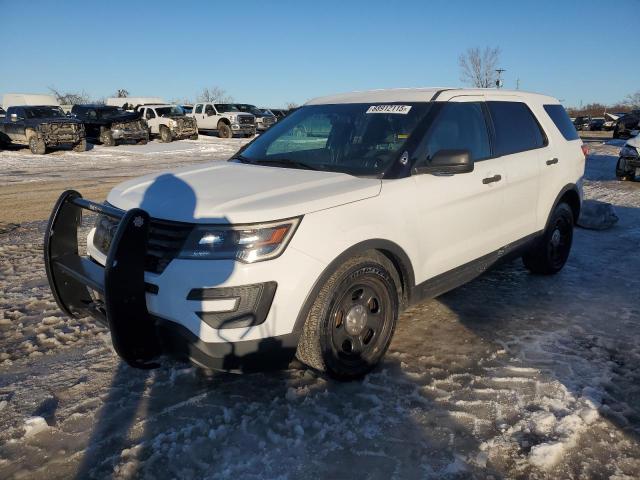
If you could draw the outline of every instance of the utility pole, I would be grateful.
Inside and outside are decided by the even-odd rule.
[[[520,80],[521,79],[517,78],[516,83],[516,90],[519,90],[520,84]]]
[[[498,79],[497,77],[496,84],[496,88],[498,88],[498,89],[502,87],[503,83],[501,79],[501,74],[507,70],[500,68],[499,68],[495,70],[497,73]]]

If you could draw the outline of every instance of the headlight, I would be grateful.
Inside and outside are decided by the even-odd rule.
[[[245,263],[250,263],[274,258],[280,255],[286,247],[300,222],[301,217],[296,218],[259,224],[231,226],[213,225],[196,226],[188,237],[180,253],[178,258],[189,259],[235,259]]]
[[[230,115],[229,118],[229,120],[233,123],[237,123],[237,117],[234,115]]]
[[[636,148],[629,145],[624,145],[620,151],[620,156],[625,157],[635,157],[639,156],[638,151]]]

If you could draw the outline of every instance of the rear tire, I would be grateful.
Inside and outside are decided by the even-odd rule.
[[[565,264],[569,256],[572,243],[574,222],[573,214],[572,210],[568,204],[562,202],[556,206],[549,220],[548,225],[541,237],[537,240],[523,256],[523,263],[528,270],[535,274],[550,275],[559,272]]]
[[[169,143],[172,141],[172,137],[171,132],[169,128],[165,126],[160,126],[160,137],[162,142],[165,143]]]
[[[194,134],[189,137],[192,140],[198,140],[199,136],[198,134]]]
[[[143,138],[139,140],[138,140],[137,144],[140,145],[145,145],[147,144],[149,140],[148,137],[147,138]]]
[[[218,136],[221,138],[232,138],[233,134],[231,129],[230,126],[225,123],[222,122],[218,124]]]
[[[87,144],[86,139],[82,139],[78,144],[74,145],[73,150],[75,152],[85,152],[87,149]]]
[[[38,135],[32,135],[29,140],[29,145],[30,151],[34,154],[41,155],[46,153],[46,145],[44,139]]]
[[[401,293],[400,280],[392,262],[377,251],[370,254],[353,257],[345,262],[333,273],[322,287],[308,314],[297,349],[296,355],[299,360],[314,369],[325,372],[335,378],[346,380],[362,377],[376,366],[384,355],[391,341],[397,320]]]

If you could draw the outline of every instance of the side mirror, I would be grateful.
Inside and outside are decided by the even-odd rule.
[[[14,122],[18,121],[20,119],[16,113],[12,113],[10,116],[11,121]]]
[[[413,167],[413,172],[417,174],[450,175],[473,172],[474,168],[474,163],[468,150],[440,150],[432,157],[430,161],[420,162]]]

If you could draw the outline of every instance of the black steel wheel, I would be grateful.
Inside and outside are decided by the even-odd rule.
[[[221,138],[232,138],[233,134],[231,129],[230,126],[223,122],[218,123],[218,136]]]
[[[361,377],[377,365],[386,352],[394,332],[399,308],[399,300],[402,294],[399,277],[391,261],[380,253],[372,252],[364,256],[354,257],[346,262],[331,275],[321,289],[308,315],[298,347],[297,356],[299,360],[315,369],[326,372],[336,378],[348,380]]]
[[[170,143],[172,140],[172,136],[171,132],[169,128],[161,124],[160,129],[160,137],[162,142],[165,143]]]
[[[560,271],[565,264],[569,256],[572,244],[574,222],[573,213],[570,207],[565,203],[561,203],[557,205],[550,218],[547,227],[542,235],[523,256],[523,263],[532,273],[541,274],[554,274]]]
[[[38,135],[32,135],[29,139],[29,145],[30,151],[34,154],[42,155],[46,153],[46,145],[44,139]]]

